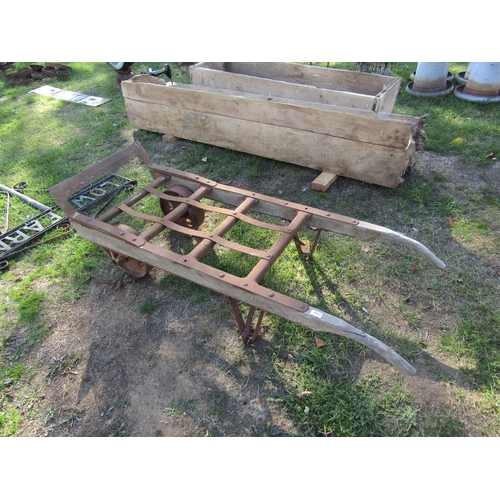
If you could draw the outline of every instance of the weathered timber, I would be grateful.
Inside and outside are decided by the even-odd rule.
[[[375,113],[364,110],[350,109],[322,104],[221,89],[213,89],[197,85],[177,84],[170,86],[160,79],[154,85],[152,81],[144,82],[141,77],[126,81],[123,91],[126,105],[130,100],[147,104],[156,104],[170,108],[179,108],[209,115],[214,115],[305,131],[362,142],[397,148],[406,148],[413,134],[412,127],[417,126],[419,119],[413,117],[388,113]],[[169,118],[165,116],[164,123]]]
[[[334,174],[388,187],[396,187],[401,184],[404,173],[412,163],[423,120],[412,117],[329,105],[325,104],[195,85],[166,85],[162,79],[146,80],[141,76],[123,82],[122,88],[129,120],[135,128],[158,132],[166,135],[200,142],[291,163]]]
[[[327,191],[330,186],[338,179],[338,175],[327,172],[322,172],[311,184],[312,189],[323,192]]]
[[[401,78],[366,73],[297,64],[273,62],[226,62],[224,63],[199,63],[190,67],[191,82],[196,85],[281,97],[382,112],[392,112],[401,84]]]

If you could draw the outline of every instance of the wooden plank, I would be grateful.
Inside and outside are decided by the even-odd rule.
[[[230,90],[283,98],[320,103],[359,109],[372,110],[374,103],[374,97],[356,93],[320,88],[313,86],[269,79],[203,68],[190,67],[192,85]]]
[[[217,70],[225,71],[226,67],[226,63],[224,62],[208,62],[204,63],[198,63],[193,66],[197,66],[201,64],[202,64],[204,68],[207,68]]]
[[[406,116],[337,107],[321,104],[314,104],[274,97],[270,98],[260,95],[217,89],[208,89],[200,86],[186,85],[167,86],[135,83],[133,79],[122,83],[122,91],[126,101],[133,100],[146,102],[236,118],[324,134],[356,141],[402,149],[406,149],[413,134],[413,129],[418,125],[418,119]]]
[[[225,71],[239,74],[284,81],[314,86],[319,88],[358,93],[373,96],[377,95],[383,88],[399,78],[375,74],[299,64],[278,62],[226,62]],[[194,67],[203,67],[205,63],[201,64]]]
[[[402,78],[389,76],[329,68],[288,63],[242,62],[228,62],[226,63],[198,63],[190,68],[192,83],[258,93],[269,93],[277,96],[281,94],[268,91],[274,88],[280,89],[279,92],[288,92],[282,97],[297,98],[292,95],[294,87],[285,87],[283,83],[296,84],[313,87],[309,90],[303,89],[304,95],[301,99],[376,111],[392,112],[398,95]],[[218,74],[208,75],[210,69],[222,71],[226,76]],[[278,80],[281,84],[274,87],[267,80]],[[261,91],[257,80],[261,80]],[[246,86],[238,89],[237,85]],[[297,94],[300,89],[294,89]]]
[[[172,135],[186,139],[214,145],[295,164],[389,187],[397,187],[402,181],[402,176],[408,165],[408,152],[411,148],[411,142],[406,150],[371,144],[300,130],[224,116],[126,99],[125,103],[130,122],[133,127]]]
[[[327,191],[330,186],[337,180],[339,176],[335,174],[328,172],[322,172],[311,184],[312,189],[323,192]]]
[[[146,243],[143,248],[136,248],[103,233],[76,225],[76,230],[82,237],[103,247],[109,248],[121,254],[149,264],[172,274],[178,276],[259,309],[312,329],[336,334],[363,344],[376,352],[394,366],[409,375],[415,375],[416,369],[389,347],[380,341],[337,317],[277,292],[258,286],[259,293],[246,289],[241,283],[245,280],[237,278],[231,280],[220,278],[220,271],[200,263],[196,268],[183,265],[176,260],[177,255],[159,247]]]
[[[377,96],[377,103],[374,111],[379,112],[392,113],[394,109],[395,105],[399,92],[401,84],[401,79],[397,78],[393,82],[388,84],[388,86],[385,86],[381,96]]]

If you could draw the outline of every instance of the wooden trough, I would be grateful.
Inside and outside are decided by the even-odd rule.
[[[393,188],[402,184],[404,172],[414,163],[414,155],[419,146],[423,119],[395,114],[385,111],[393,108],[400,81],[389,77],[284,63],[267,64],[262,66],[258,63],[211,63],[191,67],[192,84],[167,84],[164,80],[146,75],[139,75],[122,83],[122,90],[130,123],[136,128],[161,133],[170,138],[182,138],[299,165],[335,175]],[[362,93],[356,93],[353,84],[342,86],[350,91],[327,88],[330,73],[333,82],[329,87],[340,87],[339,80],[364,81]],[[369,95],[367,77],[372,85],[378,82]],[[250,76],[234,71],[235,68],[247,71]],[[221,68],[229,68],[234,70],[213,69],[214,65]],[[252,75],[267,74],[267,78]],[[277,80],[281,71],[283,80]]]
[[[399,243],[418,253],[435,268],[443,269],[446,265],[421,243],[389,229],[337,214],[221,184],[190,173],[155,164],[138,141],[71,178],[51,188],[50,192],[81,236],[101,246],[114,263],[135,277],[143,277],[154,266],[228,296],[242,339],[254,341],[257,337],[264,312],[274,314],[317,331],[328,332],[346,337],[369,347],[405,374],[415,375],[416,369],[384,343],[338,318],[298,300],[268,288],[262,284],[265,275],[290,243],[294,242],[301,258],[310,259],[316,247],[322,230],[365,239],[381,239]],[[150,183],[141,187],[128,198],[95,219],[81,213],[69,201],[74,193],[136,159],[142,160],[154,179]],[[245,276],[238,276],[223,268],[218,260],[217,268],[212,264],[213,260],[204,260],[216,246],[220,249],[239,252],[242,259],[250,257],[255,264]],[[272,243],[264,250],[257,241],[252,248],[230,237],[230,230],[238,224],[245,227],[256,226],[273,232]],[[193,247],[180,248],[178,252],[158,244],[155,238],[165,231],[170,234],[179,233],[197,241]],[[313,245],[305,244],[299,237],[299,232],[306,227],[317,228],[317,236]],[[222,221],[213,228],[204,223],[207,214],[224,217]],[[243,318],[238,302],[246,303],[251,308],[247,318]],[[136,229],[121,223],[120,217],[133,218]],[[253,318],[257,308],[260,312],[254,327]],[[156,215],[161,207],[162,216]]]

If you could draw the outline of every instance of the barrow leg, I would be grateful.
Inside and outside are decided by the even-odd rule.
[[[227,297],[231,307],[234,316],[238,326],[238,330],[244,342],[252,342],[256,340],[259,334],[262,322],[265,312],[261,310],[254,327],[253,324],[253,319],[257,308],[251,305],[246,321],[244,319],[240,308],[238,305],[238,301],[230,297]]]
[[[313,245],[311,246],[309,241],[307,239],[304,243],[296,234],[294,240],[297,250],[301,259],[305,260],[309,260],[318,246],[320,234],[322,230],[318,229]]]

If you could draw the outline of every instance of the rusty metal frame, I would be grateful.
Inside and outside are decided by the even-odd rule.
[[[330,332],[350,338],[370,347],[403,372],[412,375],[416,372],[413,367],[385,344],[338,318],[296,299],[262,286],[264,276],[288,245],[294,241],[302,258],[309,259],[318,243],[319,233],[323,230],[367,239],[376,238],[398,242],[418,252],[435,268],[442,269],[446,266],[424,245],[397,232],[352,218],[245,190],[221,184],[194,174],[159,165],[152,161],[140,143],[136,142],[73,177],[51,188],[49,191],[81,236],[118,255],[125,256],[147,266],[159,268],[227,295],[242,337],[246,340],[256,340],[264,312],[272,313],[316,330]],[[152,182],[140,188],[131,196],[95,219],[76,211],[67,200],[74,192],[125,165],[134,158],[140,158],[152,175]],[[216,244],[256,257],[258,262],[246,276],[239,277],[205,264],[201,260]],[[266,251],[251,248],[224,238],[228,231],[241,221],[280,233],[273,245]],[[176,231],[196,238],[199,242],[189,253],[182,255],[154,244],[150,241],[165,230]],[[200,210],[215,212],[227,216],[215,229],[208,232],[189,224],[190,213],[196,215]],[[148,196],[155,196],[163,203],[170,203],[173,208],[162,217],[145,214],[132,207]],[[140,233],[128,231],[111,223],[122,213],[144,220],[149,225]],[[318,234],[312,247],[306,248],[297,234],[305,226],[317,228]],[[275,217],[290,222],[286,225],[268,224],[248,215],[250,211]],[[183,186],[191,191],[189,196],[168,195],[168,186]],[[251,306],[248,318],[244,321],[238,302]],[[211,200],[230,208],[206,204],[202,200]],[[255,327],[251,326],[256,309],[260,310]]]

